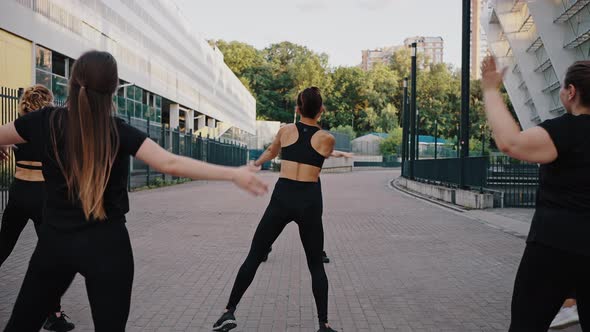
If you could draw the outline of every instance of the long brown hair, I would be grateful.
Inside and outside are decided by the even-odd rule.
[[[118,77],[117,64],[114,58],[110,53],[97,51],[88,51],[81,56],[74,63],[69,83],[69,94],[66,112],[55,112],[51,120],[51,135],[56,160],[65,178],[68,190],[69,197],[73,202],[79,200],[84,213],[87,220],[91,219],[106,220],[106,212],[104,206],[104,194],[119,147],[119,137],[113,114],[115,107],[113,100],[113,95],[116,91],[118,86]],[[63,146],[63,159],[58,152],[58,140]]]
[[[22,116],[30,112],[38,110],[46,106],[52,106],[53,104],[54,97],[52,93],[49,89],[42,85],[37,84],[29,87],[25,89],[21,98],[18,105],[19,113]]]

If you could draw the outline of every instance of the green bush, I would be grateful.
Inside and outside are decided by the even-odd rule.
[[[380,143],[380,151],[382,155],[398,155],[401,149],[402,140],[402,136],[403,130],[399,127],[392,130],[389,134],[389,136]]]

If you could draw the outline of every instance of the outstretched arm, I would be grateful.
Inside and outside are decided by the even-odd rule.
[[[14,122],[11,122],[4,125],[0,126],[0,161],[8,159],[10,152],[10,147],[15,147],[14,144],[19,144],[27,142],[18,134],[14,125]]]
[[[277,157],[280,151],[281,146],[280,139],[283,132],[283,128],[281,128],[278,132],[274,139],[272,143],[254,163],[254,166],[258,166],[259,167],[263,165],[265,163],[272,160]]]
[[[136,157],[144,162],[158,171],[163,173],[181,177],[187,177],[193,179],[231,181],[239,187],[255,195],[260,195],[265,194],[268,190],[267,185],[260,180],[255,174],[259,169],[258,167],[246,166],[235,168],[215,165],[170,153],[148,138],[143,143],[137,152]]]
[[[505,70],[502,72],[497,72],[496,62],[493,57],[487,57],[482,64],[482,85],[484,93],[485,112],[494,136],[495,141],[499,149],[508,156],[525,161],[539,163],[548,163],[554,161],[557,157],[557,150],[552,140],[547,131],[540,127],[535,127],[522,131],[508,110],[506,105],[499,91],[499,87],[502,81]]]
[[[333,150],[333,151],[330,156],[330,157],[339,158],[352,158],[353,156],[353,154],[352,153],[335,150]]]

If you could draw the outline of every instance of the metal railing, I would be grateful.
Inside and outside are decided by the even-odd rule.
[[[505,156],[485,156],[483,157],[470,157],[466,159],[465,176],[465,183],[467,187],[475,190],[493,192],[495,201],[494,206],[501,207],[535,207],[539,181],[538,170],[540,165],[521,161]],[[452,187],[460,187],[460,158],[416,160],[414,166],[414,177],[416,181]],[[408,174],[409,163],[405,162],[403,175]]]
[[[216,164],[230,166],[238,166],[245,165],[247,161],[247,149],[245,145],[232,144],[213,138],[197,136],[191,132],[183,133],[176,129],[170,129],[157,122],[123,115],[117,111],[117,115],[121,117],[131,125],[148,134],[148,136],[167,150],[177,154]],[[127,189],[131,190],[148,186],[159,185],[181,179],[166,176],[156,172],[140,160],[131,157],[129,168],[130,172]],[[0,87],[0,118],[3,124],[13,121],[17,118],[19,93],[18,89],[11,89]],[[0,212],[4,211],[8,198],[9,187],[13,183],[15,167],[12,153],[7,161],[0,163]],[[57,99],[53,101],[56,106],[65,106],[67,100]]]
[[[536,164],[520,161],[506,156],[491,156],[487,173],[486,188],[495,192],[500,193],[500,197],[496,197],[497,205],[503,207],[534,207],[536,203],[537,192],[539,183],[539,178],[538,174],[539,166]]]
[[[398,161],[398,156],[396,155],[384,155],[382,161],[354,161],[353,166],[356,167],[378,167],[391,168],[400,167],[402,163]]]
[[[414,176],[416,180],[436,184],[451,186],[459,186],[461,182],[460,169],[461,158],[449,158],[447,159],[432,159],[416,160],[414,163]],[[488,157],[468,157],[465,161],[465,184],[470,187],[481,189],[485,186],[487,173]]]
[[[12,89],[1,87],[0,90],[0,110],[1,112],[0,117],[1,121],[0,125],[6,124],[15,120],[18,114],[18,107],[19,91],[16,89]],[[10,154],[9,159],[0,163],[0,208],[2,212],[8,201],[9,192],[9,188],[12,183],[14,178],[15,168],[14,155]]]
[[[351,137],[347,134],[339,132],[330,132],[334,137],[336,141],[335,144],[335,150],[346,152],[350,152],[352,151],[351,142]]]

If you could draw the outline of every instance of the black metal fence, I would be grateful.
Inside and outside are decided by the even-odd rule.
[[[177,129],[171,129],[164,127],[158,127],[159,131],[154,133],[154,129],[146,130],[148,136],[158,143],[165,149],[172,153],[215,164],[227,166],[241,166],[246,164],[248,151],[246,146],[228,143],[214,138],[204,137],[195,135],[191,132],[183,133]],[[156,186],[167,182],[183,180],[175,177],[171,177],[154,171],[148,165],[137,159],[133,159],[130,169],[130,176],[128,186],[130,190],[142,187],[151,186]],[[146,128],[153,128],[149,121]]]
[[[117,113],[131,125],[147,133],[149,137],[169,151],[179,155],[185,156],[215,164],[230,166],[238,166],[245,165],[247,161],[247,149],[245,145],[236,145],[213,138],[197,136],[190,132],[185,133],[175,129],[170,129],[158,122],[126,116],[119,112]],[[150,186],[158,186],[166,183],[185,180],[167,176],[156,172],[140,160],[133,158],[129,165],[130,173],[128,185],[129,190]],[[19,93],[18,89],[11,89],[0,87],[0,118],[3,124],[13,121],[17,118]],[[14,178],[15,167],[13,154],[7,161],[0,163],[0,212],[4,210],[8,199],[9,188]],[[64,106],[67,101],[56,99],[53,103],[58,106]]]
[[[398,161],[398,156],[396,155],[384,155],[382,161],[354,161],[354,167],[384,167],[389,168],[400,167],[402,163]]]
[[[19,94],[18,90],[1,87],[0,90],[0,105],[1,109],[0,116],[1,121],[0,125],[8,123],[16,119],[18,112],[18,102]],[[8,194],[9,188],[13,180],[15,171],[14,155],[11,153],[9,159],[3,162],[0,162],[0,207],[3,212],[8,200]]]
[[[520,161],[506,156],[491,156],[489,164],[486,182],[486,188],[497,193],[495,200],[497,206],[506,207],[534,207],[536,202],[539,179],[538,175],[539,165],[537,164]]]
[[[335,141],[335,145],[334,149],[339,151],[348,152],[352,151],[351,142],[351,137],[347,134],[339,132],[329,132],[334,136],[336,143]]]
[[[460,169],[461,158],[450,158],[433,160],[435,159],[415,160],[414,175],[416,180],[435,184],[457,186],[459,185],[461,180],[460,175]],[[470,157],[465,160],[466,164],[465,183],[467,186],[481,189],[484,187],[486,182],[488,158],[484,157]]]
[[[465,179],[465,184],[472,189],[483,190],[494,193],[494,207],[535,207],[538,185],[538,164],[524,162],[505,156],[486,156],[484,157],[472,157],[466,158]],[[460,158],[415,160],[414,173],[415,180],[445,186],[456,187],[460,186]],[[405,163],[403,171],[404,177],[408,172],[409,163]]]

